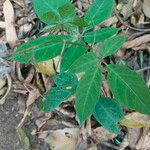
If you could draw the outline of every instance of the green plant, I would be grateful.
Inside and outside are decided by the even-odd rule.
[[[118,133],[119,131],[117,125],[124,115],[120,105],[123,105],[138,112],[146,114],[150,114],[150,94],[149,90],[144,82],[138,74],[126,67],[113,64],[108,64],[105,62],[105,58],[112,55],[119,50],[125,41],[126,37],[125,35],[117,35],[119,29],[106,27],[98,30],[91,30],[94,26],[99,24],[109,17],[112,11],[114,4],[114,0],[95,0],[94,2],[85,14],[84,18],[78,17],[75,12],[75,6],[68,0],[33,0],[35,10],[39,18],[48,25],[43,30],[43,32],[51,32],[59,29],[61,31],[61,35],[51,35],[42,37],[28,42],[22,45],[16,50],[12,56],[13,60],[23,63],[33,62],[35,63],[51,59],[59,55],[60,57],[60,73],[54,77],[55,86],[45,93],[43,99],[39,100],[38,107],[47,112],[52,111],[64,101],[68,99],[74,92],[76,96],[75,107],[81,126],[91,114],[105,127],[112,132]],[[103,80],[108,80],[110,87],[115,99],[101,97],[101,86]],[[81,73],[84,73],[79,82],[76,74]]]

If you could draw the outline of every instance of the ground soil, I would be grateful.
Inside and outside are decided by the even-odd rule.
[[[16,131],[16,128],[21,118],[22,117],[18,114],[18,110],[17,101],[15,100],[7,100],[5,104],[0,106],[0,150],[20,150],[22,149],[20,144],[18,135]]]

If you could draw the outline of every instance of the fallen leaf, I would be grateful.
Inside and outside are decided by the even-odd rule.
[[[125,116],[125,120],[124,118],[120,123],[122,123],[120,124],[127,127],[136,128],[150,127],[150,116],[135,112],[134,112],[132,113],[131,113]]]
[[[24,114],[25,112],[26,107],[25,102],[25,96],[23,94],[19,94],[18,97],[18,104],[19,110],[17,111],[21,114]]]
[[[143,3],[143,11],[145,15],[149,18],[150,18],[150,0],[144,0]]]
[[[49,130],[48,135],[47,137],[43,136],[45,141],[49,144],[51,149],[54,150],[75,150],[76,145],[78,137],[79,131],[79,129],[77,128],[67,128],[60,130],[50,131]]]
[[[95,145],[90,148],[87,149],[89,150],[98,150],[96,145]]]
[[[11,89],[12,85],[12,80],[9,74],[6,74],[7,84],[7,89],[4,95],[1,97],[0,101],[0,105],[4,104],[7,97]]]
[[[13,0],[14,2],[23,8],[25,7],[25,4],[23,0]]]
[[[2,89],[6,83],[6,78],[4,78],[0,77],[0,89]]]
[[[37,64],[38,71],[44,74],[51,76],[55,75],[55,72],[53,60],[49,60],[47,61],[41,62]]]
[[[28,100],[27,98],[26,106],[28,107],[34,103],[36,99],[40,96],[40,92],[39,94],[38,90],[34,89],[33,91],[32,89],[29,93]]]
[[[39,91],[36,89],[32,89],[34,90],[29,91],[28,100],[27,98],[26,107],[27,107],[24,113],[23,117],[20,122],[18,126],[18,128],[22,127],[24,122],[25,122],[26,119],[29,113],[29,106],[33,104],[35,101],[40,95]]]
[[[132,15],[133,11],[132,13],[132,7],[134,0],[127,0],[126,4],[123,4],[123,9],[122,7],[121,14],[122,14],[124,18],[128,18]]]
[[[11,0],[6,0],[3,5],[3,10],[5,21],[6,37],[7,41],[10,45],[12,48],[16,46],[17,44],[17,38],[18,40],[17,36],[16,31],[14,24],[15,26],[14,20],[15,22],[14,11],[13,6],[11,2],[9,1]]]
[[[127,131],[128,129],[127,138],[131,149],[135,149],[137,143],[139,139],[140,136],[141,138],[141,133],[142,129],[138,128],[128,128]]]
[[[137,47],[145,43],[146,43],[150,42],[150,34],[146,34],[146,35],[141,36],[131,41],[129,41],[125,42],[122,48],[127,49]]]
[[[96,141],[107,141],[114,138],[115,137],[117,136],[113,133],[111,133],[104,128],[103,127],[99,127],[93,130],[93,135],[92,138],[93,136]]]
[[[30,143],[28,138],[26,134],[22,128],[17,128],[17,131],[20,139],[21,145],[22,143],[23,150],[29,150],[30,148]]]
[[[149,144],[150,138],[150,132],[149,128],[144,128],[142,135],[141,135],[139,140],[137,144],[136,145],[136,149],[139,150],[149,150],[150,148],[150,142]]]

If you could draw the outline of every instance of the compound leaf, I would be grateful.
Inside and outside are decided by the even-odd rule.
[[[58,16],[59,16],[59,14],[57,10],[58,8],[64,5],[70,1],[68,0],[33,0],[34,8],[36,13],[40,19],[41,20],[45,23],[48,24],[52,24],[56,22],[54,21],[53,23],[53,21],[48,19],[42,16],[45,14],[49,12],[54,12],[52,13]]]
[[[74,62],[69,68],[68,71],[74,73],[78,73],[87,71],[88,69],[93,67],[98,62],[98,58],[95,53],[91,52],[89,52],[81,56],[75,61]]]
[[[124,116],[124,115],[123,111],[121,107],[114,99],[106,98],[100,98],[94,110],[93,114],[97,121],[103,126],[111,132],[113,132],[117,134],[120,132],[117,126],[118,122],[122,120]]]
[[[116,28],[105,27],[107,28],[104,28],[90,32],[89,31],[86,35],[85,33],[84,40],[89,43],[97,42],[101,42],[107,39],[108,38],[109,38],[114,35],[118,33],[117,32],[120,30]]]
[[[80,121],[80,125],[82,125],[85,120],[90,116],[94,109],[96,104],[98,101],[100,95],[101,79],[101,69],[99,67],[96,67],[89,69],[80,80],[77,88],[76,97],[75,106],[76,112],[78,116]]]
[[[114,3],[114,0],[95,0],[91,7],[89,9],[86,13],[85,15],[85,19],[88,23],[90,28],[91,27],[92,27],[102,22],[109,17],[112,11]]]
[[[86,48],[80,46],[74,45],[71,46],[65,50],[64,54],[61,61],[61,67],[60,68],[62,72],[68,70],[68,68],[72,65],[74,61],[84,54],[86,53]]]
[[[32,60],[37,61],[35,62],[45,61],[55,57],[59,55],[61,51],[63,43],[62,37],[59,35],[53,35],[51,36],[41,37],[37,39],[33,40],[23,44],[19,47],[18,48],[14,53],[12,57],[12,59],[19,62],[26,63]]]
[[[140,77],[138,74],[128,68],[124,66],[120,66],[112,64],[107,66],[108,73],[108,77],[110,88],[116,100],[124,105],[129,108],[141,113],[148,114],[150,114],[150,92],[145,83]]]
[[[112,37],[105,41],[104,42],[100,47],[99,50],[100,54],[104,55],[102,56],[105,57],[110,56],[111,55],[118,51],[124,43],[126,38],[126,36],[124,35],[119,35],[121,36]]]

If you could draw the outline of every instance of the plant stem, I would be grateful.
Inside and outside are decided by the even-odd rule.
[[[64,52],[66,44],[66,43],[65,39],[62,47],[62,49],[59,60],[58,61],[56,68],[56,72],[57,71],[62,58],[62,56]]]

